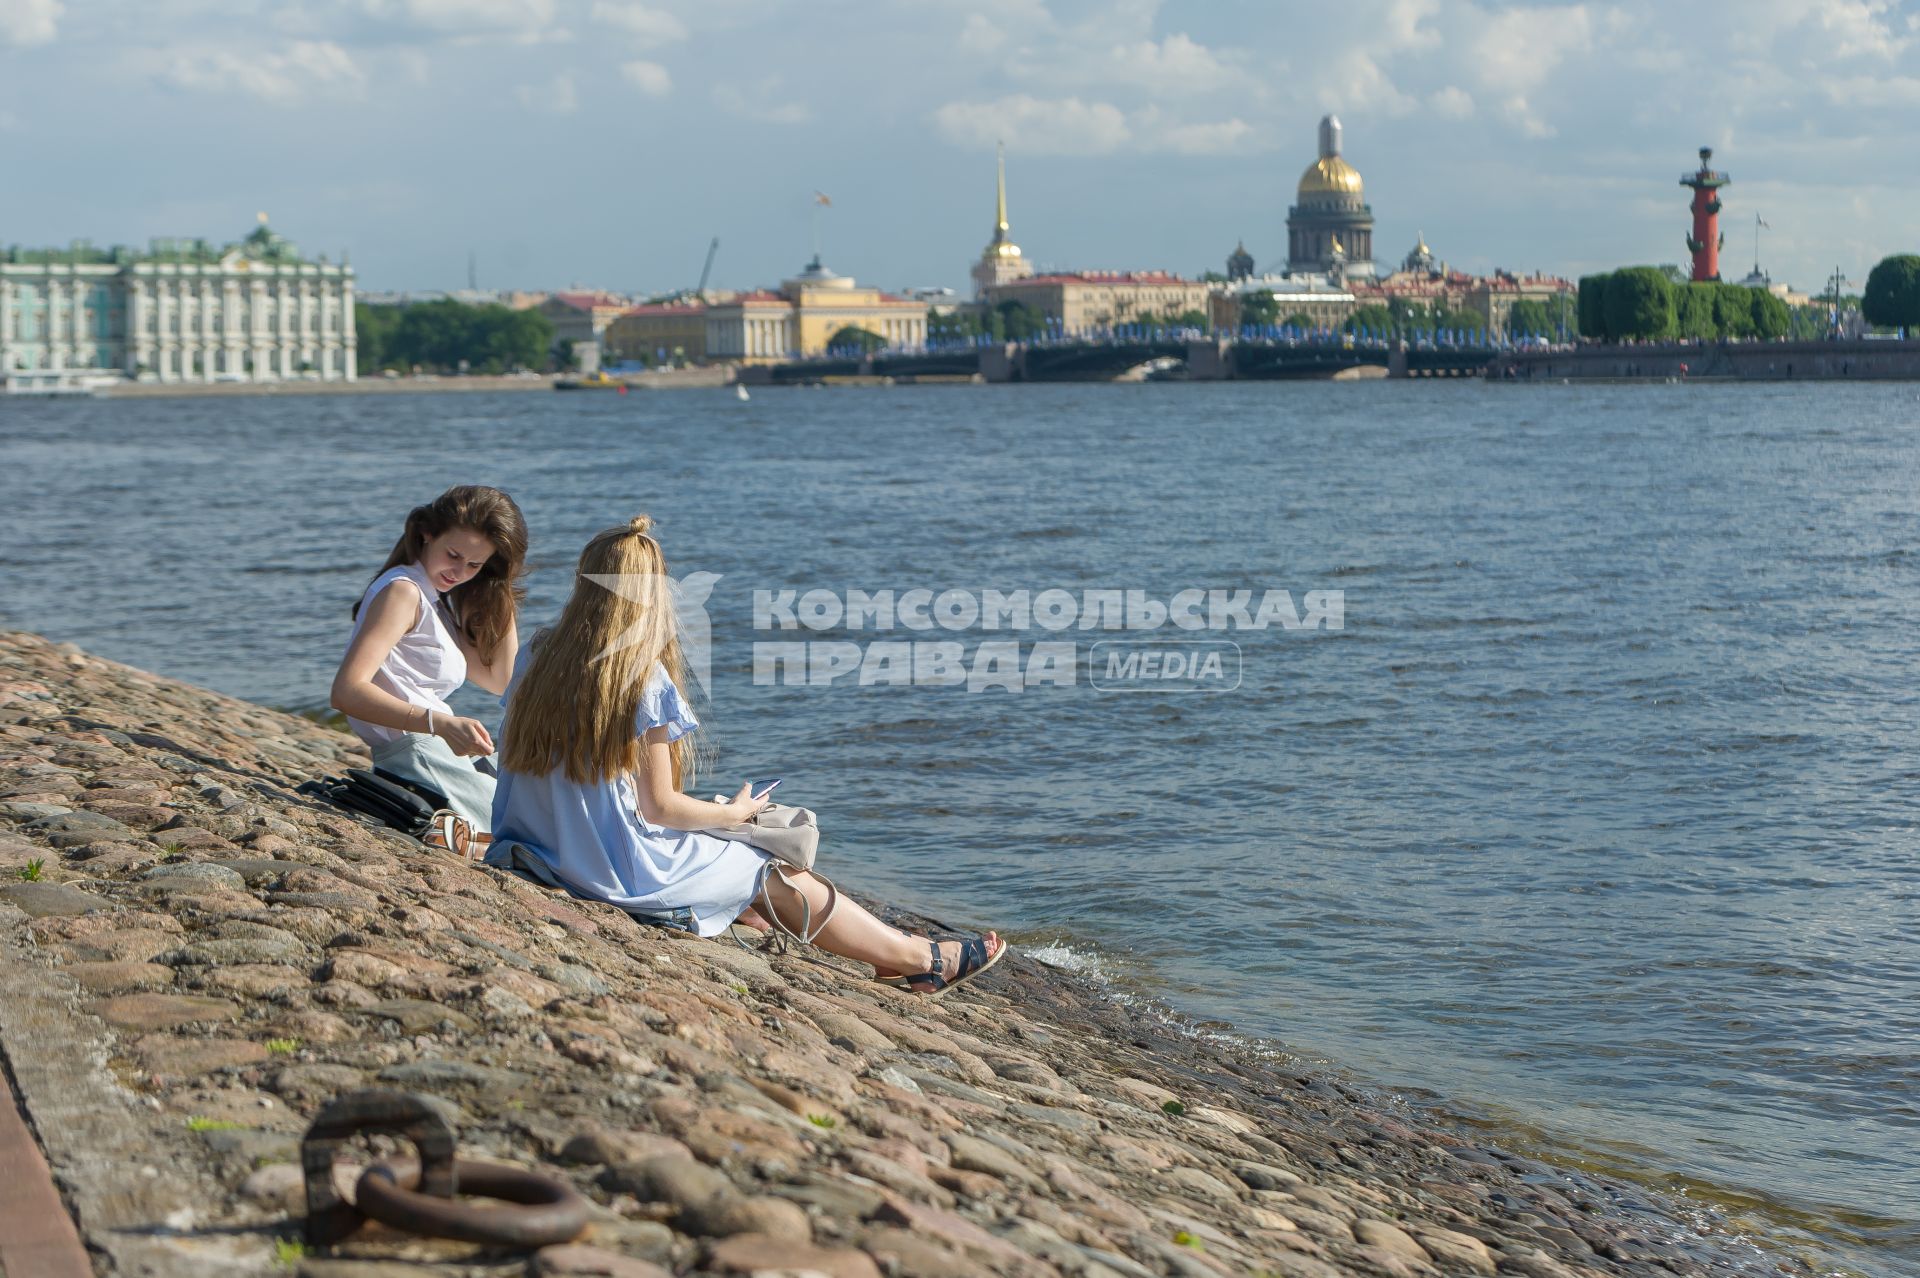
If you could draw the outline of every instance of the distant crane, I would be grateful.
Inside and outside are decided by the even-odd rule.
[[[712,238],[695,291],[695,296],[705,302],[705,290],[713,263],[720,242],[717,236]]]

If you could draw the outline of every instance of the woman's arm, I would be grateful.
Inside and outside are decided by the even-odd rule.
[[[344,656],[331,687],[330,705],[357,720],[405,732],[424,733],[430,729],[427,709],[413,705],[373,684],[373,677],[396,644],[414,626],[422,602],[419,590],[411,581],[397,580],[381,591],[368,605],[363,622]],[[450,715],[431,715],[433,734],[445,738],[458,754],[491,753],[493,746],[484,724]]]
[[[637,791],[639,814],[650,824],[681,830],[695,830],[728,826],[743,822],[766,804],[767,798],[752,798],[750,783],[743,785],[730,802],[718,803],[696,799],[677,790],[673,784],[673,767],[667,727],[648,729],[643,737]]]

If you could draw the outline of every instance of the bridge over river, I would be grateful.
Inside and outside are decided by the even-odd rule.
[[[847,380],[1030,382],[1108,381],[1145,376],[1205,380],[1295,380],[1374,376],[1449,378],[1486,376],[1494,361],[1511,353],[1511,348],[1489,344],[1417,344],[1351,339],[1344,336],[1236,339],[1168,337],[1056,340],[906,351],[886,350],[867,356],[830,356],[741,368],[738,380],[751,385],[824,383]]]

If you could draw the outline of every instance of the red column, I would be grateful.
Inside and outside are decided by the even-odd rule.
[[[1692,278],[1696,281],[1712,281],[1719,279],[1718,260],[1719,234],[1716,226],[1720,202],[1710,187],[1695,187],[1692,203],[1694,244]]]

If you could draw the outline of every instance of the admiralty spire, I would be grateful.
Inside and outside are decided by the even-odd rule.
[[[991,289],[1012,280],[1029,277],[1033,274],[1032,266],[1011,238],[1007,213],[1004,144],[997,147],[997,165],[996,218],[992,237],[972,271],[976,299],[984,298]]]

